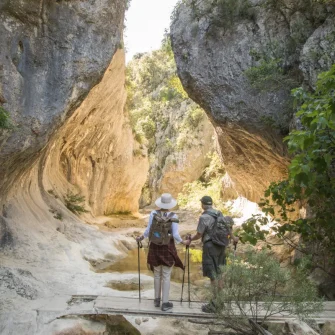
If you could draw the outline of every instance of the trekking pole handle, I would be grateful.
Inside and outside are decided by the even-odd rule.
[[[143,248],[142,242],[141,241],[137,241],[138,246],[139,248]]]

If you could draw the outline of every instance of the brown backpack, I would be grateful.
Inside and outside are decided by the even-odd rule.
[[[153,243],[157,245],[168,245],[172,237],[172,223],[175,222],[179,222],[179,220],[175,218],[171,218],[175,215],[172,211],[168,216],[164,217],[162,212],[161,211],[157,211],[157,212],[153,217],[152,226],[151,224],[149,235],[149,239],[150,243]]]

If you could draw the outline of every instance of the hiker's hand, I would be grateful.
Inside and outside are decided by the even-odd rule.
[[[140,236],[136,237],[136,241],[139,242],[143,240],[144,238],[143,234],[142,236]]]
[[[189,246],[191,244],[191,240],[190,239],[186,239],[182,241],[183,244],[187,246]]]
[[[235,237],[234,235],[233,240],[234,245],[238,243],[239,241],[239,237]]]

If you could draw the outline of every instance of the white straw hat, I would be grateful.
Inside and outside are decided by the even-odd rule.
[[[163,193],[160,198],[158,198],[155,202],[156,206],[163,209],[171,209],[177,205],[177,201],[168,193]]]

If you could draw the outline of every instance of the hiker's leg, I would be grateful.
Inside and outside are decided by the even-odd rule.
[[[161,288],[162,270],[162,266],[156,266],[158,267],[154,267],[154,283],[155,299],[161,299]]]
[[[162,301],[163,303],[167,303],[169,300],[170,281],[172,269],[172,267],[164,266],[162,266]]]

